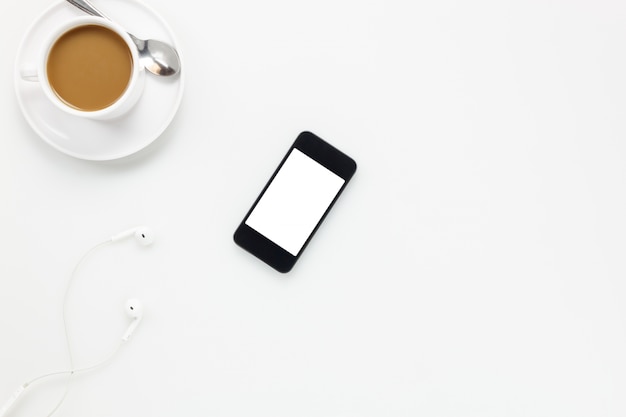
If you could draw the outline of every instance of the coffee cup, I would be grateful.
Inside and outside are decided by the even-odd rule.
[[[145,79],[145,71],[139,60],[137,47],[124,29],[113,22],[97,17],[85,16],[70,20],[57,27],[44,41],[37,62],[21,67],[21,78],[26,81],[38,82],[46,96],[54,106],[74,116],[98,120],[107,120],[122,116],[134,106],[142,93]]]

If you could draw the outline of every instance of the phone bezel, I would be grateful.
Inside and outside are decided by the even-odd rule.
[[[234,236],[235,243],[250,253],[280,272],[285,273],[291,270],[301,255],[354,174],[357,167],[356,162],[351,158],[311,132],[304,131],[298,136],[287,152],[236,230]],[[343,179],[344,183],[308,237],[297,255],[293,255],[245,223],[265,193],[293,150],[297,149]]]

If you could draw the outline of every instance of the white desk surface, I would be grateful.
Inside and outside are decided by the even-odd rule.
[[[166,132],[146,150],[125,160],[97,163],[74,159],[51,148],[34,133],[19,111],[13,85],[13,63],[21,37],[50,0],[33,0],[0,5],[2,137],[0,147],[0,403],[27,379],[68,367],[60,303],[71,270],[84,251],[106,237],[140,223],[150,225],[159,236],[154,246],[144,249],[129,241],[103,249],[87,261],[69,295],[69,324],[77,366],[105,357],[128,324],[120,306],[129,295],[142,298],[147,313],[132,340],[107,367],[75,378],[58,416],[422,416],[437,417],[568,416],[626,416],[626,3],[620,0],[440,1],[265,1],[211,2],[148,0],[176,32],[185,61],[186,88],[180,111]],[[281,275],[234,245],[233,232],[293,140],[301,130],[311,130],[352,156],[360,164],[356,175],[292,272]],[[8,416],[46,416],[63,392],[63,377],[33,385]],[[93,0],[105,10],[107,0]]]

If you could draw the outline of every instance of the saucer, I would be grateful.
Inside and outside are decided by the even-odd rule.
[[[17,53],[14,80],[18,102],[24,116],[35,132],[47,143],[61,152],[80,159],[99,161],[112,160],[128,156],[146,147],[162,134],[174,117],[179,107],[184,87],[184,64],[181,73],[171,77],[162,77],[147,73],[143,93],[134,107],[122,117],[108,121],[91,120],[71,115],[57,108],[50,102],[37,82],[23,80],[20,75],[20,69],[33,66],[41,52],[40,48],[46,36],[62,22],[85,14],[65,1],[59,1],[46,10],[31,26],[24,37]],[[175,38],[166,22],[151,8],[137,0],[93,0],[94,5],[140,39],[152,38],[167,42],[177,47]]]

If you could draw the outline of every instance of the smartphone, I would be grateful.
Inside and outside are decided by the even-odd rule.
[[[290,271],[355,172],[357,166],[354,160],[312,133],[303,131],[297,138],[241,223],[234,234],[234,241],[241,247],[280,272],[285,273]]]

